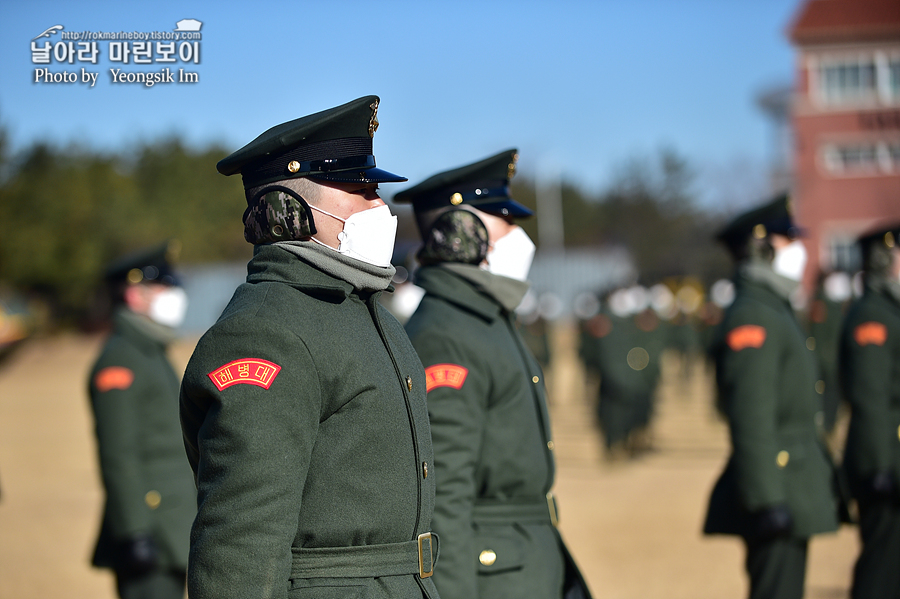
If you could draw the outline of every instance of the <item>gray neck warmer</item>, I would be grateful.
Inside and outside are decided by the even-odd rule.
[[[274,244],[297,256],[301,260],[327,274],[348,283],[359,291],[368,292],[383,291],[389,286],[396,271],[395,266],[379,267],[341,254],[333,248],[325,247],[310,241],[292,241],[279,241]]]
[[[747,279],[765,286],[782,298],[789,301],[793,292],[799,287],[800,282],[792,280],[777,273],[773,270],[770,263],[756,258],[751,258],[738,266],[738,273]]]
[[[475,265],[462,263],[453,263],[449,262],[439,264],[440,267],[445,268],[468,280],[494,298],[506,311],[511,312],[519,305],[530,287],[529,283],[491,273]]]

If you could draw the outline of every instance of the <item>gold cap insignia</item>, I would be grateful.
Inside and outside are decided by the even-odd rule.
[[[136,284],[141,282],[144,277],[142,270],[138,268],[134,268],[129,271],[127,275],[127,281],[132,284]]]
[[[295,160],[294,160],[290,162],[289,163],[287,167],[289,171],[289,172],[294,173],[298,172],[300,170],[300,166],[301,166],[299,162]]]
[[[379,123],[377,117],[377,111],[379,104],[377,100],[371,104],[370,103],[370,107],[373,111],[371,118],[370,118],[368,130],[370,137],[374,137],[374,134],[377,130]]]
[[[766,227],[762,224],[756,224],[753,229],[753,236],[758,239],[762,239],[766,237],[767,233]]]
[[[453,205],[458,205],[462,203],[463,199],[461,194],[457,192],[452,195],[450,199],[450,203]]]
[[[518,153],[514,153],[512,157],[512,161],[508,165],[508,169],[507,178],[512,179],[516,172],[517,168],[516,164],[518,159]]]
[[[895,239],[893,233],[889,231],[889,232],[885,233],[884,240],[885,246],[892,249],[895,245]]]

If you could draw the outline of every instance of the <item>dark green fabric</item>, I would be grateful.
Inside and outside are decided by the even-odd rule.
[[[808,545],[806,540],[782,538],[759,543],[748,543],[745,564],[750,584],[749,599],[803,599]]]
[[[856,599],[881,598],[900,599],[900,507],[896,500],[871,501],[867,493],[867,484],[876,473],[892,473],[895,486],[900,484],[900,299],[894,292],[895,284],[874,275],[869,275],[864,295],[849,307],[842,331],[841,346],[841,371],[845,394],[852,410],[843,463],[853,494],[859,499],[860,527],[862,550],[855,567],[852,598]],[[886,334],[882,340],[872,335],[857,338],[856,332],[860,326],[869,328],[881,326]]]
[[[818,433],[815,417],[821,408],[821,399],[814,386],[819,379],[814,354],[806,345],[806,336],[799,326],[788,302],[766,286],[738,274],[735,280],[736,299],[726,312],[713,348],[720,405],[728,419],[733,450],[724,472],[714,487],[704,528],[705,533],[751,535],[749,515],[764,508],[785,505],[793,518],[792,537],[801,539],[837,529],[837,502],[834,493],[834,470]],[[729,333],[744,325],[754,325],[765,329],[765,340],[761,346],[732,349],[727,342]],[[776,462],[781,451],[787,451],[788,461],[782,467]]]
[[[844,455],[844,466],[855,496],[859,496],[863,483],[878,472],[893,472],[896,483],[900,484],[900,301],[890,294],[886,286],[870,280],[862,297],[850,306],[844,323],[841,344],[841,370],[846,398],[851,408],[851,418]],[[883,326],[887,336],[883,343],[865,342],[862,346],[854,337],[858,326],[867,324]]]
[[[817,358],[821,377],[825,386],[823,396],[823,427],[827,432],[833,430],[842,398],[840,388],[838,366],[838,357],[842,324],[844,316],[844,304],[828,299],[823,292],[819,290],[809,310],[808,332],[812,339],[810,342]]]
[[[860,505],[860,536],[862,543],[862,549],[855,565],[851,590],[851,599],[900,599],[900,525],[900,505],[883,502]]]
[[[101,474],[106,494],[103,522],[93,559],[94,566],[114,567],[117,543],[138,534],[150,534],[159,550],[160,568],[183,569],[187,566],[190,527],[196,512],[196,494],[189,466],[184,454],[178,411],[178,378],[166,356],[166,347],[161,334],[151,334],[162,326],[145,319],[145,326],[140,326],[142,317],[127,311],[120,311],[114,317],[114,328],[90,373],[89,392],[94,414]],[[134,374],[133,382],[120,388],[102,391],[96,387],[96,374],[108,367],[126,368]],[[155,509],[148,504],[146,497],[151,490],[159,493],[161,501]]]
[[[624,443],[632,431],[648,424],[651,418],[655,391],[659,381],[661,357],[668,342],[668,327],[650,309],[638,315],[621,318],[605,311],[595,317],[587,326],[587,333],[582,339],[580,354],[587,368],[595,372],[600,378],[599,396],[597,404],[597,413],[607,449],[611,449]]]
[[[185,573],[182,569],[178,571],[162,571],[136,576],[118,575],[116,579],[116,587],[120,599],[183,599],[185,592]]]
[[[416,281],[427,293],[405,327],[426,368],[443,364],[459,365],[469,371],[460,389],[436,385],[427,393],[436,458],[437,491],[433,529],[441,536],[440,560],[433,579],[443,599],[562,597],[564,562],[562,540],[547,518],[542,523],[527,519],[516,523],[480,520],[474,515],[480,504],[543,504],[554,480],[554,458],[548,445],[552,440],[542,371],[524,345],[514,326],[514,314],[507,310],[483,287],[444,265],[420,267]],[[496,553],[496,561],[489,565],[479,564],[479,555],[487,549]],[[484,273],[496,285],[513,280]]]
[[[412,575],[309,579],[292,576],[292,551],[302,548],[350,547],[411,541],[430,529],[435,477],[424,477],[424,464],[434,471],[422,366],[401,326],[378,302],[378,294],[358,293],[351,285],[317,270],[279,246],[259,246],[249,265],[247,283],[240,286],[216,324],[202,337],[188,365],[180,396],[186,447],[199,484],[199,514],[192,533],[188,586],[192,599],[366,596],[380,598],[437,597],[431,580]],[[220,391],[207,375],[231,361],[257,357],[282,367],[269,388],[238,383]]]

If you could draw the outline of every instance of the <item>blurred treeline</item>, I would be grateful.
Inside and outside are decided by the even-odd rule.
[[[0,243],[0,283],[10,287],[45,306],[50,324],[77,325],[96,318],[104,297],[98,294],[107,262],[127,251],[158,244],[173,237],[182,243],[181,260],[189,262],[247,260],[252,248],[244,241],[241,217],[245,204],[239,178],[225,178],[216,172],[215,163],[229,152],[222,148],[191,149],[175,138],[144,144],[121,156],[93,151],[79,146],[55,147],[40,142],[11,157],[6,153],[6,143],[0,144],[0,222],[4,223]]]
[[[44,304],[50,322],[59,325],[82,325],[96,319],[102,307],[98,294],[105,264],[122,253],[173,238],[182,241],[181,263],[247,261],[252,249],[244,240],[241,216],[245,207],[240,178],[220,176],[214,165],[231,150],[221,147],[192,148],[176,138],[144,142],[121,154],[106,153],[75,145],[55,147],[41,141],[11,156],[4,132],[0,130],[0,217],[4,226],[0,242],[0,283]],[[692,172],[686,161],[668,149],[654,156],[627,161],[617,171],[610,185],[599,193],[590,194],[564,181],[560,182],[564,221],[564,239],[566,247],[624,246],[630,250],[643,280],[650,282],[673,276],[693,275],[709,282],[727,273],[728,262],[710,238],[722,215],[708,214],[694,201]],[[536,205],[535,183],[524,175],[513,180],[513,196],[533,209]],[[402,219],[397,242],[418,240],[409,209],[394,206]],[[521,223],[537,243],[540,218]],[[387,197],[396,190],[385,188]]]
[[[708,286],[716,280],[731,275],[731,262],[726,252],[712,238],[730,215],[726,211],[702,206],[698,200],[696,174],[690,164],[674,150],[665,148],[652,155],[629,158],[615,168],[610,183],[597,193],[591,194],[563,181],[560,192],[563,209],[564,246],[580,248],[618,246],[628,250],[638,271],[640,284],[651,285],[668,278],[691,277]],[[536,205],[536,188],[533,182],[516,178],[512,184],[513,197],[534,209]],[[538,240],[540,219],[522,220],[522,225],[534,240]]]

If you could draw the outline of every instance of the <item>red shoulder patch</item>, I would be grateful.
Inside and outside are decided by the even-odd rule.
[[[727,334],[726,341],[729,347],[734,351],[740,351],[746,348],[760,348],[764,344],[767,334],[765,327],[754,325],[743,325],[733,329]]]
[[[114,389],[121,390],[127,390],[132,384],[134,380],[134,374],[132,370],[128,368],[120,366],[109,366],[98,371],[94,378],[94,384],[99,392],[104,393]]]
[[[207,374],[208,376],[220,391],[235,384],[247,384],[259,386],[268,389],[280,371],[280,366],[267,360],[252,358],[246,358],[233,361]]]
[[[425,369],[426,381],[426,393],[435,388],[440,387],[450,387],[456,389],[460,389],[464,383],[468,373],[468,369],[459,365],[451,364],[436,364]]]
[[[888,335],[886,326],[882,323],[874,321],[869,321],[856,326],[853,332],[854,339],[859,346],[871,345],[883,346],[887,340]]]

